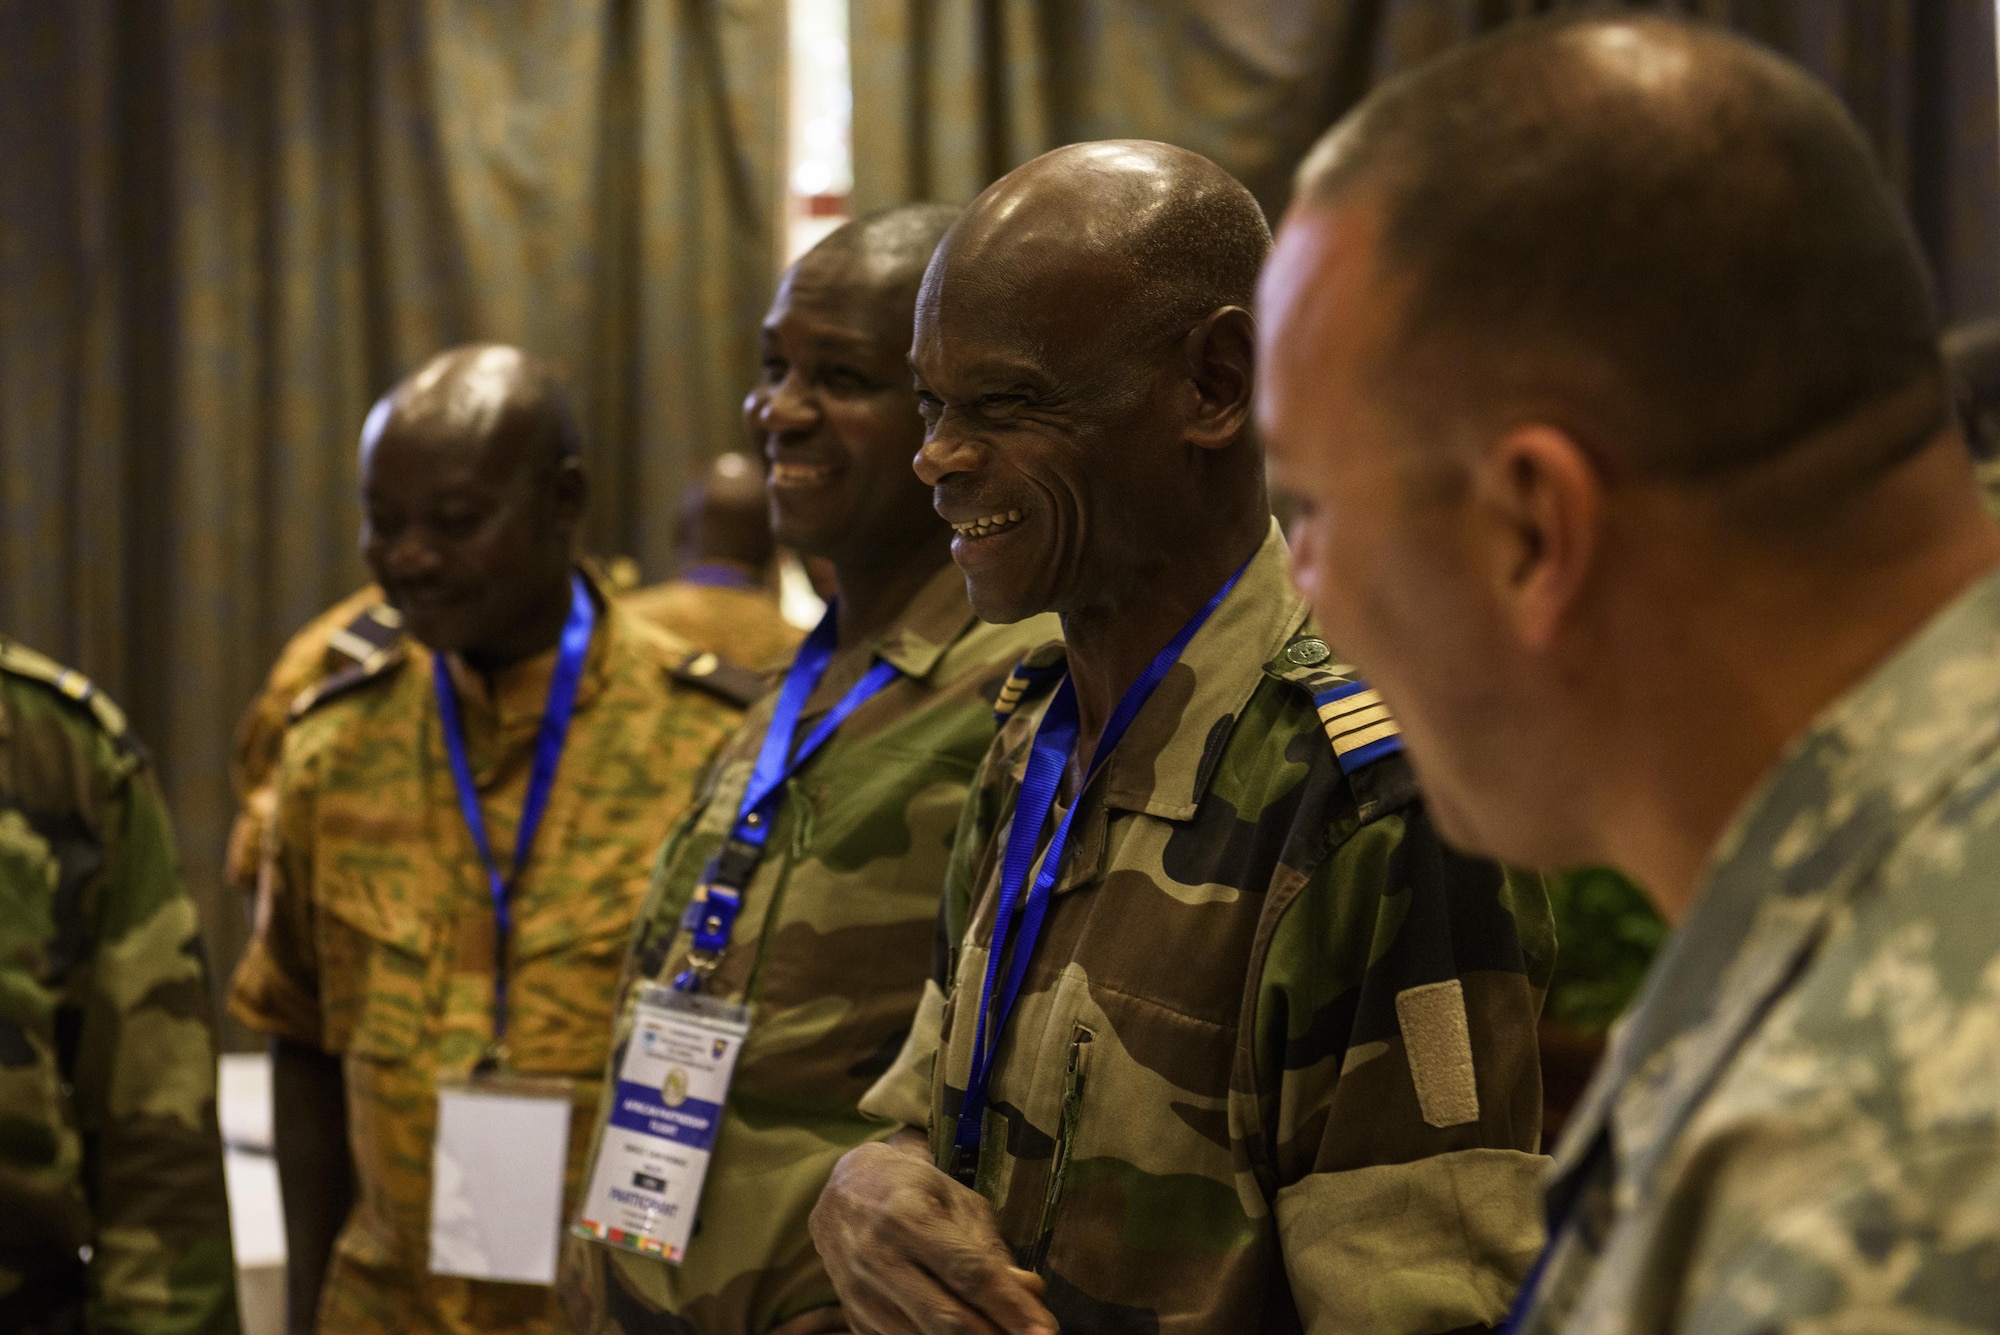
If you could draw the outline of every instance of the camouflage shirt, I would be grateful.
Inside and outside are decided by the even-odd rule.
[[[216,1110],[211,1001],[194,906],[182,882],[167,813],[150,769],[117,710],[79,676],[0,638],[0,1330],[21,1331],[226,1335],[237,1330],[235,1283]]]
[[[273,778],[292,711],[302,693],[335,675],[376,665],[377,656],[401,650],[400,616],[386,603],[380,587],[372,584],[345,597],[302,627],[285,645],[261,689],[238,723],[231,778],[240,805],[228,839],[225,878],[247,894],[254,891],[264,835],[275,799]],[[754,672],[769,670],[802,637],[779,616],[775,599],[761,591],[717,588],[674,582],[619,594],[616,601],[642,621],[658,626],[688,643],[680,665],[683,671],[707,652]],[[734,672],[731,693],[746,702],[758,692],[745,681],[749,672]]]
[[[997,1048],[976,1178],[1020,1264],[1043,1274],[1064,1335],[1136,1331],[1215,1335],[1287,1331],[1437,1332],[1499,1319],[1536,1250],[1539,1100],[1534,1029],[1553,950],[1543,885],[1452,853],[1437,840],[1401,754],[1357,763],[1395,730],[1376,701],[1335,667],[1286,580],[1284,544],[1275,527],[1243,576],[1159,686],[1083,800],[1062,872],[1012,1018]],[[943,901],[952,958],[903,1054],[862,1106],[928,1129],[944,1167],[966,1083],[993,927],[999,866],[1044,696],[1004,724],[966,805]]]
[[[637,589],[621,596],[621,604],[640,618],[668,628],[698,646],[752,669],[776,668],[788,662],[804,635],[784,620],[774,595],[761,587],[740,588],[680,579]]]
[[[336,1244],[322,1296],[320,1332],[543,1332],[558,1329],[550,1290],[427,1274],[432,1149],[438,1080],[468,1075],[492,1037],[494,921],[486,876],[458,805],[437,715],[430,655],[412,644],[392,663],[309,710],[288,730],[252,942],[236,974],[231,1010],[252,1027],[342,1056],[359,1200]],[[513,1071],[577,1079],[569,1190],[573,1198],[595,1106],[619,970],[652,855],[691,797],[700,771],[741,715],[712,694],[678,684],[671,674],[689,647],[615,609],[602,614],[588,652],[565,748],[530,862],[512,889],[507,1036]],[[496,856],[510,859],[556,650],[499,672],[491,687],[453,658],[471,768]]]
[[[900,1049],[927,978],[947,855],[969,782],[995,731],[993,702],[1021,653],[1059,631],[1053,617],[1000,628],[975,620],[957,567],[947,565],[875,642],[837,655],[799,721],[803,736],[879,656],[902,674],[849,718],[787,784],[727,951],[707,991],[753,1006],[754,1026],[739,1061],[688,1254],[681,1265],[579,1242],[572,1244],[571,1274],[582,1274],[573,1317],[580,1329],[742,1335],[836,1300],[807,1232],[807,1217],[836,1160],[847,1150],[894,1128],[857,1112],[857,1101]],[[732,826],[773,710],[769,700],[757,707],[723,752],[702,800],[663,853],[641,920],[627,979],[669,980],[684,964],[691,939],[678,922],[695,884]]]
[[[1525,1330],[1574,1332],[1969,1331],[2000,1327],[2000,851],[2000,574],[1971,589],[1819,719],[1750,797],[1714,854],[1696,905],[1668,942],[1558,1149],[1550,1203],[1563,1214]]]

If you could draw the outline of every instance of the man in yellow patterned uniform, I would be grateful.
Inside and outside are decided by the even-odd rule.
[[[569,1196],[592,1118],[620,963],[651,855],[688,800],[696,777],[741,710],[690,674],[691,646],[622,612],[574,563],[574,541],[586,483],[546,374],[516,350],[485,345],[445,353],[378,403],[363,433],[364,554],[407,636],[386,655],[322,682],[295,706],[278,770],[252,943],[235,977],[232,1012],[273,1037],[278,1160],[285,1190],[294,1328],[346,1332],[555,1332],[559,1320],[550,1288],[431,1273],[431,1209],[440,1084],[483,1070],[571,1081]],[[543,723],[563,715],[552,769]]]

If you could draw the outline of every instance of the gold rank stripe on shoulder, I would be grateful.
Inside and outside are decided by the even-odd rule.
[[[692,655],[670,670],[672,676],[682,682],[707,692],[741,709],[746,709],[760,699],[768,690],[770,682],[764,675],[729,661],[710,651],[703,650]]]
[[[129,723],[122,709],[102,694],[86,676],[62,665],[42,654],[10,640],[0,640],[0,669],[50,687],[69,699],[88,708],[100,726],[113,738],[124,738]]]
[[[1350,681],[1315,694],[1313,701],[1343,773],[1349,773],[1403,749],[1400,729],[1377,693],[1364,682]]]
[[[1003,684],[994,702],[993,708],[996,719],[1003,722],[1011,716],[1031,692],[1037,692],[1063,675],[1067,669],[1066,659],[1059,659],[1049,663],[1035,664],[1025,659],[1015,665]]]
[[[328,650],[368,672],[376,670],[396,648],[402,632],[402,618],[394,608],[385,603],[378,603],[364,610],[347,625],[334,631],[328,638]]]

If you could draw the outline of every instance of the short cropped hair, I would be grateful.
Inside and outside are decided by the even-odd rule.
[[[1566,396],[1614,431],[1626,465],[1653,474],[1700,476],[1756,464],[1864,406],[1937,377],[1939,424],[1946,411],[1933,302],[1924,259],[1862,136],[1830,91],[1779,57],[1713,28],[1650,17],[1619,16],[1527,22],[1462,48],[1381,87],[1322,141],[1299,170],[1298,196],[1308,207],[1362,195],[1381,210],[1381,280],[1407,284],[1396,376],[1423,376],[1425,395]],[[1876,448],[1871,476],[1918,449],[1927,433]]]

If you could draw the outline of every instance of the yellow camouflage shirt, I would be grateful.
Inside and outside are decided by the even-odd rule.
[[[427,1274],[432,1145],[438,1080],[469,1074],[492,1036],[494,920],[485,873],[458,806],[434,700],[430,655],[413,645],[399,661],[311,710],[287,732],[251,945],[236,974],[230,1008],[246,1025],[343,1056],[358,1199],[330,1262],[320,1313],[321,1332],[553,1332],[559,1328],[552,1291]],[[576,1079],[569,1191],[574,1198],[602,1069],[620,963],[653,852],[687,803],[701,768],[740,715],[716,696],[675,682],[670,675],[690,646],[618,610],[604,611],[591,642],[562,761],[530,861],[514,886],[507,1031],[513,1071]],[[468,756],[496,856],[509,863],[554,660],[554,649],[485,680],[448,659],[462,702]]]

